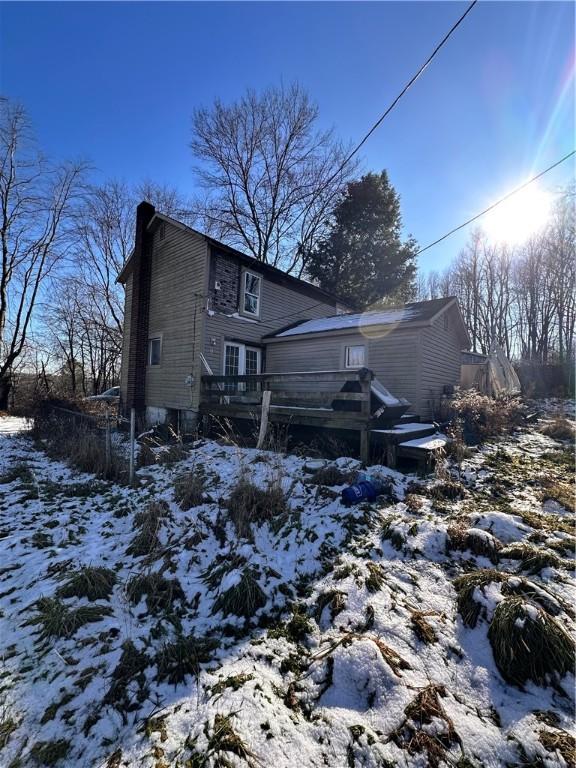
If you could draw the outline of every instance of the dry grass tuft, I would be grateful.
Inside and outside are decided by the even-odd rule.
[[[352,471],[345,471],[332,464],[321,468],[315,471],[308,481],[311,484],[328,486],[330,487],[335,486],[348,485],[354,481],[356,477],[356,473]]]
[[[314,618],[319,625],[323,613],[326,607],[329,606],[331,619],[333,621],[337,615],[345,609],[346,605],[346,600],[347,594],[339,590],[329,590],[318,596]]]
[[[160,681],[164,680],[175,685],[185,682],[186,675],[198,676],[201,663],[209,663],[212,659],[214,650],[219,647],[218,641],[212,638],[198,637],[193,636],[181,637],[174,642],[165,644],[156,656],[157,674]]]
[[[408,670],[412,669],[411,665],[399,654],[396,651],[386,644],[379,637],[372,636],[369,639],[376,644],[385,662],[389,665],[393,672],[397,677],[401,677],[399,670]]]
[[[541,730],[539,736],[539,740],[547,751],[552,753],[556,752],[563,758],[568,768],[576,768],[576,738],[564,730]]]
[[[145,670],[152,664],[150,659],[143,651],[138,651],[132,641],[128,640],[122,644],[122,653],[119,661],[112,674],[112,682],[103,700],[104,704],[110,705],[122,712],[128,712],[134,705],[131,683],[136,682],[138,689],[136,697],[140,703],[146,696],[146,683]]]
[[[148,613],[154,614],[171,609],[175,600],[185,604],[185,595],[179,581],[175,579],[166,579],[159,573],[148,573],[136,576],[129,580],[127,587],[127,596],[132,604],[137,605],[145,594]]]
[[[412,755],[425,752],[429,768],[437,768],[446,762],[446,751],[456,744],[461,745],[461,740],[456,732],[452,721],[445,711],[440,702],[440,697],[446,697],[446,691],[444,686],[431,684],[421,691],[411,703],[404,710],[406,717],[404,721],[390,736],[397,746],[408,751]],[[429,727],[436,720],[433,734],[429,732]],[[441,727],[439,721],[443,722]]]
[[[116,583],[117,579],[116,574],[112,570],[102,567],[96,567],[86,566],[75,572],[57,591],[57,595],[64,598],[77,597],[82,598],[84,597],[91,601],[109,598]]]
[[[456,578],[454,584],[457,594],[457,605],[464,624],[473,629],[483,614],[485,618],[485,609],[481,603],[476,599],[476,589],[482,590],[491,583],[500,583],[505,579],[505,575],[493,569],[480,569]]]
[[[136,513],[134,520],[135,527],[138,528],[138,532],[127,549],[126,554],[136,556],[147,556],[157,553],[161,548],[160,540],[158,535],[162,521],[169,516],[169,509],[168,505],[164,500],[158,501],[151,501],[143,511]]]
[[[204,472],[199,469],[193,469],[177,476],[174,485],[174,492],[175,498],[181,509],[185,511],[190,509],[203,503],[206,486],[206,478]]]
[[[249,619],[254,616],[255,612],[266,605],[267,597],[258,582],[255,570],[246,566],[242,571],[238,582],[218,595],[213,605],[212,614],[222,612],[225,617],[231,614]]]
[[[36,742],[30,749],[30,754],[36,763],[43,766],[54,766],[60,761],[65,759],[69,752],[71,744],[68,740],[62,739],[57,740]]]
[[[415,633],[420,640],[428,644],[430,644],[438,642],[438,637],[432,625],[427,621],[425,617],[434,614],[420,611],[416,611],[411,613],[411,621],[412,627]]]
[[[251,534],[251,524],[272,520],[288,512],[289,509],[285,495],[279,482],[273,482],[265,489],[260,488],[243,477],[232,490],[226,505],[239,537],[248,538]]]
[[[541,433],[557,441],[573,440],[576,435],[576,432],[572,423],[562,416],[558,416],[550,423],[541,428]]]
[[[449,553],[453,550],[464,551],[470,551],[476,555],[485,556],[494,564],[498,563],[499,555],[499,551],[502,546],[500,541],[490,533],[479,529],[469,529],[462,525],[453,525],[448,528],[447,533],[446,551]]]
[[[369,573],[365,580],[365,585],[368,591],[373,593],[381,590],[385,583],[385,572],[381,565],[373,562],[367,562],[366,566]]]
[[[453,480],[444,480],[446,481],[439,482],[432,486],[429,491],[430,497],[439,501],[448,500],[452,501],[464,498],[466,494],[466,491],[463,485],[459,481]]]
[[[42,625],[42,630],[40,634],[41,639],[52,637],[68,638],[74,635],[79,628],[89,623],[96,622],[111,614],[111,609],[105,606],[82,606],[76,609],[69,610],[62,601],[56,598],[41,598],[35,603],[38,613],[37,617],[26,622],[27,625]]]
[[[488,633],[496,664],[503,678],[508,682],[521,687],[529,680],[543,686],[557,683],[566,673],[573,670],[573,660],[576,647],[573,640],[559,623],[539,608],[521,598],[516,597],[503,600],[496,608]]]
[[[500,398],[496,399],[480,394],[473,390],[465,390],[457,393],[449,405],[450,411],[449,415],[453,421],[458,422],[462,433],[467,443],[479,442],[487,438],[509,433],[523,422],[524,414],[524,409],[520,401],[513,398]]]

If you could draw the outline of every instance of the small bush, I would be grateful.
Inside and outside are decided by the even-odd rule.
[[[269,521],[289,511],[285,495],[279,483],[271,483],[267,489],[261,489],[253,483],[242,478],[231,491],[227,504],[228,510],[239,537],[246,538],[251,534],[250,524]]]
[[[559,416],[550,423],[541,428],[541,433],[558,441],[573,440],[576,434],[573,424],[565,418]]]
[[[368,577],[365,580],[365,586],[369,592],[377,592],[383,588],[385,581],[385,574],[383,568],[379,564],[371,562],[367,562],[366,566],[369,573]]]
[[[204,473],[199,470],[193,470],[181,474],[176,477],[174,487],[174,492],[175,498],[183,511],[188,510],[203,503],[206,484],[206,479]]]
[[[521,687],[529,680],[543,686],[557,683],[568,672],[573,671],[573,660],[576,647],[573,640],[558,622],[539,608],[521,598],[507,598],[497,605],[488,633],[496,664],[503,678],[508,682]]]
[[[162,546],[158,534],[161,526],[162,520],[168,517],[169,513],[169,509],[168,505],[164,500],[150,502],[143,511],[136,513],[134,520],[135,527],[138,527],[138,532],[125,552],[129,555],[138,556],[144,556],[151,555],[158,552]]]
[[[84,567],[74,573],[63,586],[59,587],[57,591],[58,596],[66,598],[73,597],[86,598],[91,601],[109,598],[116,583],[116,575],[112,570],[102,567]]]
[[[452,420],[457,423],[467,444],[474,444],[480,442],[489,437],[493,437],[510,432],[523,422],[524,410],[522,404],[514,398],[493,398],[480,394],[474,390],[459,391],[449,403],[449,415]]]
[[[71,610],[66,607],[62,601],[56,598],[41,598],[35,603],[38,613],[37,617],[26,623],[30,625],[41,624],[43,628],[40,636],[41,638],[56,637],[68,638],[75,634],[78,629],[86,624],[96,622],[111,614],[111,609],[105,606],[84,606]]]
[[[176,600],[185,603],[185,595],[179,581],[175,579],[167,579],[158,573],[150,573],[133,577],[127,584],[127,592],[128,598],[132,604],[137,605],[145,594],[148,612],[154,614],[160,611],[168,611]]]
[[[175,685],[185,682],[186,675],[198,676],[200,664],[210,662],[213,656],[213,652],[219,645],[218,641],[211,638],[193,636],[183,637],[172,643],[165,644],[156,657],[157,672],[159,681],[165,680]]]
[[[247,567],[242,571],[237,583],[220,593],[214,602],[212,613],[222,612],[225,617],[231,614],[249,619],[254,616],[255,612],[266,605],[267,597],[259,585],[256,576],[254,569]]]

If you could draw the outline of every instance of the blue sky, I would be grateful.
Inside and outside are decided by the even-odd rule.
[[[115,177],[134,182],[146,177],[176,186],[186,193],[194,188],[190,147],[190,115],[195,106],[237,98],[245,89],[298,80],[319,104],[321,125],[332,126],[343,140],[359,140],[466,7],[467,2],[426,2],[336,3],[1,3],[0,8],[0,91],[26,105],[44,150],[57,157],[84,156],[94,162],[98,178]],[[362,150],[364,170],[386,170],[401,196],[405,230],[425,245],[574,148],[574,4],[567,2],[479,2],[421,78]],[[444,267],[457,253],[466,238],[465,230],[422,255],[423,269]],[[570,161],[546,177],[545,186],[564,184],[575,175]]]

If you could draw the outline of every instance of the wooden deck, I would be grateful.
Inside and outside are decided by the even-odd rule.
[[[447,437],[437,434],[436,424],[420,424],[418,417],[396,419],[391,428],[379,429],[379,422],[372,412],[371,386],[374,376],[371,370],[365,368],[356,370],[337,370],[314,372],[266,373],[255,375],[206,375],[202,377],[201,413],[215,417],[307,426],[322,429],[350,430],[358,433],[361,461],[369,464],[371,443],[382,449],[388,466],[395,467],[399,457],[414,458],[423,466],[431,466],[435,451],[447,442]],[[358,403],[353,411],[349,405]]]
[[[313,372],[268,373],[236,376],[214,375],[202,377],[201,413],[233,419],[260,419],[262,412],[263,394],[270,391],[270,405],[266,415],[270,422],[338,429],[352,430],[359,433],[361,460],[367,462],[369,457],[370,430],[372,425],[370,385],[374,377],[371,370],[364,368],[356,370],[338,370]],[[356,410],[342,410],[337,407],[351,402],[360,404]],[[340,391],[348,383],[353,383],[359,391]]]

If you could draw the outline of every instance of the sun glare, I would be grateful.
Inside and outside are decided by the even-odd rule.
[[[499,242],[511,244],[520,244],[539,232],[545,226],[549,219],[552,205],[552,197],[550,193],[536,186],[530,186],[514,195],[487,215],[484,224],[484,228],[490,239]]]

